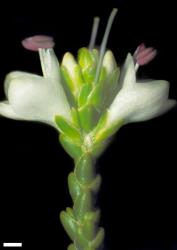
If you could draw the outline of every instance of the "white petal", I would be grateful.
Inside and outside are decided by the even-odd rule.
[[[134,84],[135,82],[136,84],[136,75],[134,62],[132,57],[130,53],[129,53],[121,70],[121,72],[119,80],[119,85],[123,86],[124,88],[127,87],[128,87]]]
[[[162,81],[157,81],[147,82],[141,83],[137,83],[131,88],[124,88],[120,91],[111,105],[109,111],[110,116],[109,121],[110,124],[115,122],[121,119],[125,120],[127,123],[130,122],[144,121],[155,117],[161,114],[166,111],[171,106],[175,104],[171,102],[168,102],[169,84],[167,81]]]
[[[60,74],[59,63],[57,58],[55,54],[53,49],[51,48],[47,49],[39,49],[39,53],[40,57],[41,65],[44,77],[47,78],[52,78],[57,80],[58,82],[60,79]]]
[[[159,112],[159,115],[163,114],[167,112],[173,108],[177,105],[177,101],[172,99],[168,99],[164,104],[162,110],[161,108],[161,112]]]
[[[54,123],[54,116],[58,114],[63,116],[70,121],[70,109],[64,92],[62,88],[58,83],[58,86],[54,79],[47,79],[33,74],[25,73],[20,72],[20,73],[13,72],[8,75],[6,79],[8,88],[8,99],[11,106],[15,113],[20,117],[26,120],[31,120],[40,121],[48,123]],[[9,79],[11,81],[8,83]]]
[[[176,101],[171,99],[163,100],[162,98],[162,100],[156,103],[156,105],[155,105],[150,108],[150,107],[143,110],[141,110],[141,112],[134,114],[131,118],[131,122],[133,122],[144,121],[149,120],[155,117],[157,117],[165,113],[171,109],[176,105]]]
[[[24,75],[27,76],[25,75],[29,73],[18,71],[14,71],[10,73],[6,76],[4,83],[4,89],[6,97],[8,98],[8,91],[10,84],[12,80],[18,77],[20,77]]]
[[[0,115],[4,116],[4,117],[16,120],[28,120],[29,122],[29,119],[25,117],[21,117],[15,113],[13,109],[12,110],[12,106],[7,102],[9,101],[3,101],[5,102],[0,102]],[[57,130],[57,128],[56,124],[50,121],[44,120],[40,120],[40,122],[43,122],[47,124],[56,128]],[[31,118],[30,120],[32,120]]]
[[[0,102],[0,115],[1,115],[8,118],[14,119],[17,120],[22,118],[18,116],[14,111],[7,101],[3,101],[5,102]]]

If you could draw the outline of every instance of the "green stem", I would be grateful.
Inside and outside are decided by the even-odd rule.
[[[101,181],[101,175],[96,174],[95,165],[95,161],[89,153],[84,153],[79,159],[75,159],[75,166],[74,171],[70,173],[68,177],[68,181],[69,191],[73,201],[73,208],[67,208],[66,211],[62,211],[60,217],[63,225],[66,231],[73,243],[69,245],[68,250],[100,250],[102,246],[104,238],[104,229],[99,227],[98,225],[100,217],[100,211],[95,207],[96,197],[100,187]]]

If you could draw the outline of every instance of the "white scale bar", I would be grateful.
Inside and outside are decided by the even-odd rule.
[[[18,243],[3,243],[3,247],[22,247],[22,243],[20,242]]]

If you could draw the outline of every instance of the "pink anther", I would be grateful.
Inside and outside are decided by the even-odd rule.
[[[143,43],[142,44],[138,46],[134,54],[134,59],[136,64],[137,63],[139,65],[143,65],[147,64],[152,60],[154,59],[157,53],[157,50],[152,47],[148,47],[147,49]]]
[[[38,51],[39,48],[53,48],[55,44],[53,39],[54,38],[49,36],[43,35],[36,35],[31,37],[25,38],[22,42],[22,46],[26,49],[33,51]]]

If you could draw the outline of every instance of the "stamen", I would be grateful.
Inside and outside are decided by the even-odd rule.
[[[100,54],[97,67],[95,79],[95,82],[99,81],[98,80],[101,68],[103,59],[105,52],[108,39],[109,35],[112,25],[113,22],[115,17],[118,10],[117,8],[114,8],[111,13],[108,20],[106,28],[103,39],[101,45],[100,50]]]
[[[38,51],[40,47],[41,48],[53,48],[55,44],[54,41],[53,37],[48,36],[44,35],[37,35],[30,37],[26,38],[22,41],[22,45],[25,49],[33,51]]]
[[[44,62],[46,60],[44,60],[46,52],[47,51],[41,48],[38,49],[41,65],[42,71],[44,76],[46,77],[47,75],[46,68]]]
[[[142,43],[137,47],[136,51],[135,51],[133,56],[136,61],[136,56],[141,52],[145,50],[145,48],[146,48],[144,43]]]
[[[135,64],[135,69],[136,73],[137,71],[140,65],[141,66],[147,64],[154,59],[157,53],[157,50],[155,48],[151,47],[146,47],[143,42],[142,44],[137,47],[136,51],[135,51],[133,56]]]
[[[93,24],[92,28],[91,37],[88,48],[90,49],[88,50],[92,50],[94,48],[97,34],[99,25],[100,19],[99,17],[94,17]]]

